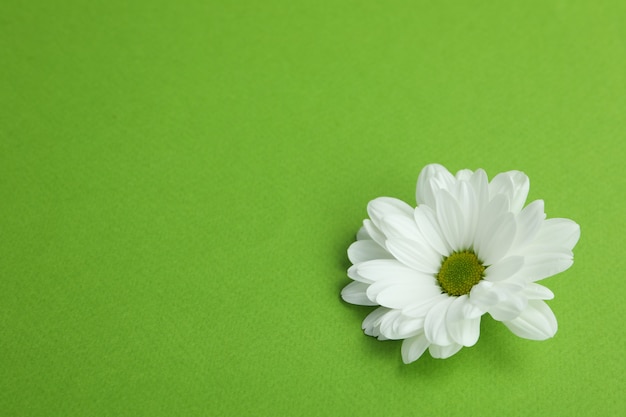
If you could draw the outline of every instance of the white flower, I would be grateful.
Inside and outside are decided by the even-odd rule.
[[[580,236],[579,225],[568,219],[546,219],[543,200],[537,200],[523,207],[530,187],[528,177],[522,172],[514,171],[498,174],[490,183],[484,170],[461,170],[454,176],[441,165],[433,164],[425,167],[419,175],[417,186],[417,209],[397,199],[386,197],[377,198],[368,204],[369,219],[365,219],[355,241],[347,251],[352,264],[347,275],[355,281],[345,287],[341,294],[345,301],[355,304],[380,306],[365,318],[362,326],[366,334],[381,339],[404,339],[401,350],[403,361],[408,364],[419,358],[427,348],[434,358],[449,358],[464,346],[472,346],[478,341],[481,315],[488,313],[520,337],[541,341],[554,336],[557,330],[556,318],[544,300],[553,299],[553,292],[536,282],[565,270],[573,264],[573,248]]]

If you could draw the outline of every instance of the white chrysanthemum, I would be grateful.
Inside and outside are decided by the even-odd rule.
[[[465,346],[473,346],[478,340],[481,315],[487,313],[510,329],[514,334],[527,339],[542,340],[552,337],[558,328],[555,316],[544,301],[553,298],[553,292],[535,282],[565,270],[573,264],[573,248],[580,236],[579,225],[568,219],[546,219],[543,200],[536,200],[524,207],[529,188],[529,179],[523,172],[513,171],[499,174],[489,183],[485,171],[461,170],[454,176],[441,165],[433,164],[425,167],[419,175],[417,186],[417,209],[397,199],[386,197],[377,198],[368,204],[369,217],[357,234],[357,240],[348,248],[348,256],[353,265],[348,271],[348,276],[355,281],[343,288],[342,296],[345,301],[355,304],[381,306],[365,318],[362,326],[366,334],[381,339],[403,339],[402,358],[405,363],[414,362],[427,348],[434,358],[448,358]]]

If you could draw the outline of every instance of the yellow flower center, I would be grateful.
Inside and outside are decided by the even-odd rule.
[[[451,296],[458,296],[468,294],[473,286],[477,284],[483,277],[485,268],[473,251],[468,250],[466,251],[456,252],[443,259],[441,267],[436,277],[442,289]]]

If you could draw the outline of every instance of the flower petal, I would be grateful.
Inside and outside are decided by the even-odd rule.
[[[528,205],[516,216],[517,228],[517,235],[513,247],[519,251],[532,242],[535,237],[541,228],[546,216],[544,210],[544,204],[543,200],[535,200]]]
[[[420,317],[424,318],[430,309],[435,305],[443,301],[449,297],[447,294],[441,294],[441,293],[429,299],[417,301],[409,305],[405,306],[402,310],[403,314],[409,316],[417,318]]]
[[[380,333],[379,329],[380,323],[384,315],[392,311],[393,310],[383,307],[379,307],[366,316],[362,324],[362,328],[365,334],[371,336],[375,337],[379,337]]]
[[[423,274],[406,266],[394,259],[379,259],[364,262],[354,265],[348,270],[348,275],[353,279],[368,283],[388,279],[404,279],[410,282],[414,280],[419,282],[425,279]],[[350,274],[351,269],[355,272],[359,278],[353,278]],[[429,279],[427,282],[431,282]]]
[[[424,326],[424,331],[427,338],[430,342],[439,345],[449,345],[453,342],[447,330],[446,323],[446,318],[447,310],[455,299],[455,297],[449,297],[432,307],[426,316]]]
[[[528,299],[523,294],[510,292],[511,291],[500,291],[499,294],[500,298],[499,302],[488,310],[489,314],[497,321],[507,321],[512,320],[520,315],[523,310],[528,306]]]
[[[357,240],[351,244],[347,251],[349,260],[354,264],[377,259],[393,259],[393,256],[388,251],[373,240]]]
[[[386,246],[385,245],[386,237],[374,223],[368,219],[363,220],[363,228],[367,234],[372,239],[382,247]]]
[[[473,186],[477,202],[477,206],[478,210],[482,210],[489,202],[489,187],[488,180],[486,172],[482,168],[475,171],[470,179],[470,184]]]
[[[441,189],[446,189],[453,185],[456,180],[446,168],[438,164],[430,164],[423,168],[419,175],[417,184],[416,199],[418,205],[425,204],[434,209],[436,204],[434,196],[436,192]]]
[[[521,256],[510,256],[506,258],[499,261],[495,264],[488,267],[485,271],[485,279],[489,281],[494,282],[505,280],[515,275],[522,267],[524,263],[524,258]]]
[[[414,212],[414,219],[420,232],[422,237],[426,240],[433,249],[443,256],[448,256],[452,251],[444,238],[439,225],[437,221],[435,212],[429,206],[423,205],[416,208]]]
[[[492,200],[497,194],[505,195],[509,201],[510,205],[510,210],[514,213],[518,213],[523,207],[529,191],[529,179],[523,172],[517,171],[511,171],[498,174],[489,184],[489,193]]]
[[[553,292],[549,289],[539,284],[534,283],[530,283],[526,285],[523,291],[524,296],[525,296],[530,300],[540,299],[541,300],[549,300],[554,298]]]
[[[397,215],[412,218],[413,214],[413,209],[406,203],[398,199],[389,197],[379,197],[369,202],[367,207],[368,215],[377,227],[381,228],[380,223],[382,217],[393,215]]]
[[[429,299],[439,294],[440,290],[438,286],[425,280],[416,280],[410,281],[403,279],[397,279],[391,278],[375,282],[370,285],[366,292],[368,298],[385,307],[401,309],[416,302]]]
[[[413,362],[419,358],[429,347],[430,343],[426,338],[423,331],[418,334],[403,341],[401,350],[403,362],[406,364]]]
[[[402,315],[401,311],[397,310],[393,310],[382,318],[379,327],[380,333],[390,340],[398,340],[413,336],[423,332],[423,326],[424,320],[407,317]]]
[[[479,308],[484,311],[487,311],[489,308],[497,303],[499,299],[497,290],[494,283],[486,280],[482,280],[471,289],[469,296],[471,301]]]
[[[506,256],[515,238],[516,228],[515,216],[511,213],[506,213],[487,222],[480,223],[475,244],[475,249],[478,256],[485,265],[493,265],[501,259]]]
[[[448,309],[446,317],[446,325],[451,338],[457,343],[466,346],[473,346],[478,340],[480,332],[480,316],[470,319],[465,316],[466,304],[469,304],[469,299],[467,295],[457,297]]]
[[[534,242],[535,244],[568,249],[572,250],[580,238],[580,226],[576,223],[569,219],[553,218],[544,221]]]
[[[529,256],[525,256],[525,262],[523,267],[517,275],[529,282],[534,282],[557,274],[569,268],[573,263],[573,254],[569,251],[566,253],[547,253]]]
[[[505,326],[511,330],[515,334],[520,337],[533,340],[544,340],[554,336],[558,328],[556,319],[553,313],[546,303],[540,300],[530,300],[528,306],[518,317],[513,320],[503,322]]]
[[[404,264],[416,270],[434,275],[438,272],[440,266],[441,258],[430,246],[418,241],[414,241],[401,238],[390,238],[386,244],[388,250],[394,257]]]
[[[347,285],[341,292],[341,296],[343,299],[345,301],[352,304],[363,305],[377,305],[377,303],[371,301],[366,295],[366,291],[370,284],[354,281]]]
[[[464,217],[457,201],[447,190],[440,190],[435,196],[437,207],[437,220],[445,238],[449,246],[454,250],[460,250],[467,249],[467,246],[464,246],[466,233]]]
[[[403,215],[391,215],[383,216],[380,220],[380,228],[387,238],[394,237],[400,237],[415,240],[421,240],[421,234],[416,224],[412,213],[410,218]]]
[[[433,358],[444,359],[448,358],[452,356],[461,350],[462,346],[461,344],[454,343],[444,346],[433,344],[429,345],[429,352]]]

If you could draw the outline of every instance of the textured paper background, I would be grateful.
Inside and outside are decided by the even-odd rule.
[[[617,415],[624,411],[624,255],[626,60],[626,3],[619,1],[434,2],[416,1],[145,1],[2,1],[0,13],[0,416],[47,416],[472,415]],[[557,295],[550,303],[561,325],[555,338],[545,342],[523,341],[489,318],[483,319],[479,343],[444,362],[426,356],[408,367],[401,363],[399,342],[380,342],[361,334],[360,323],[370,309],[343,304],[338,293],[347,282],[345,252],[366,213],[366,202],[382,194],[414,202],[414,185],[421,166],[438,161],[453,170],[483,167],[490,173],[521,168],[531,177],[531,199],[544,198],[548,216],[574,218],[583,228],[572,269],[545,282]]]

